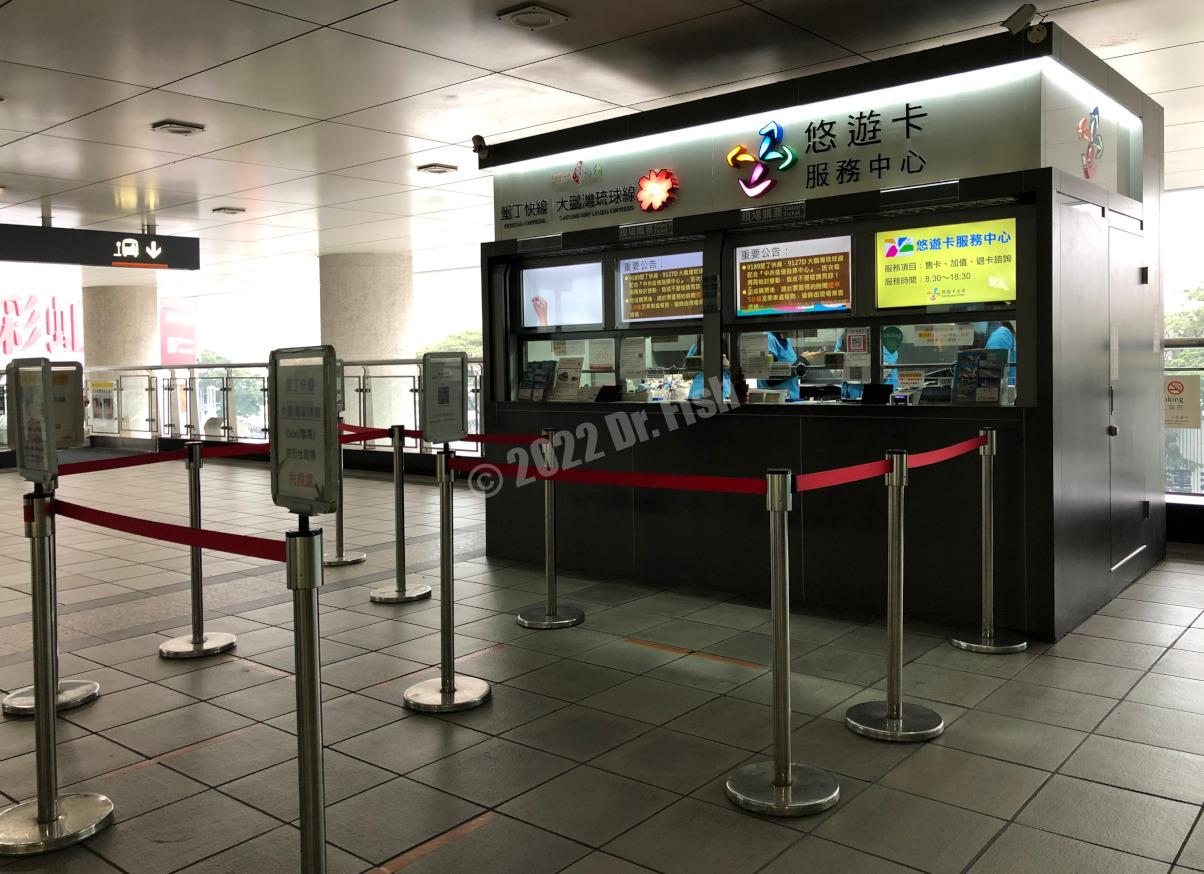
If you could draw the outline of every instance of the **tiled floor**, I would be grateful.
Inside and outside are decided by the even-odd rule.
[[[484,558],[481,499],[457,492],[457,671],[491,680],[495,699],[477,710],[438,717],[401,709],[403,690],[436,670],[438,604],[372,605],[368,592],[392,576],[392,490],[387,480],[354,477],[347,484],[348,543],[370,554],[367,564],[327,572],[322,613],[329,860],[331,872],[586,874],[788,872],[1187,872],[1204,867],[1204,557],[1180,552],[1056,645],[1013,656],[982,657],[953,649],[931,628],[912,628],[906,638],[906,690],[944,714],[949,729],[928,745],[891,745],[854,736],[841,721],[849,704],[881,696],[883,631],[880,623],[798,615],[792,620],[794,757],[840,776],[842,803],[822,816],[784,821],[745,815],[726,802],[722,783],[733,767],[766,754],[771,737],[768,612],[757,604],[724,602],[708,591],[658,589],[569,571],[562,576],[562,597],[587,609],[585,626],[535,633],[517,627],[511,613],[541,597],[541,570]],[[72,872],[294,872],[298,870],[291,610],[281,568],[258,561],[207,555],[209,627],[240,635],[235,653],[199,661],[161,661],[156,644],[187,629],[187,552],[61,520],[59,550],[61,675],[93,677],[104,686],[101,699],[60,719],[60,775],[65,788],[106,792],[115,800],[118,823],[83,846],[44,858],[0,862],[0,870]],[[0,657],[0,689],[30,681],[27,544],[19,532],[21,482],[7,474],[0,481]],[[156,519],[181,522],[186,492],[182,467],[174,464],[65,479],[62,497]],[[252,465],[208,464],[204,471],[207,527],[276,537],[290,522],[268,499],[266,469]],[[436,491],[426,482],[407,484],[410,571],[437,586]],[[19,800],[34,792],[32,725],[27,721],[0,720],[0,794]]]

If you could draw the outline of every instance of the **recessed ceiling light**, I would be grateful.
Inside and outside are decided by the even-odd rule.
[[[188,136],[205,131],[205,125],[197,123],[168,119],[164,119],[150,124],[151,131],[184,136]]]
[[[237,215],[245,213],[246,209],[241,207],[229,206],[222,206],[218,207],[212,208],[211,212],[216,214],[227,215]]]
[[[445,163],[436,162],[418,165],[416,169],[420,172],[436,174],[444,174],[454,172],[458,170],[458,166]]]
[[[565,24],[570,20],[569,16],[548,7],[536,4],[531,4],[498,11],[497,16],[498,20],[531,31],[542,30]]]

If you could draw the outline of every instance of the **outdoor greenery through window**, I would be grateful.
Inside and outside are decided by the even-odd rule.
[[[1162,243],[1165,337],[1169,339],[1204,339],[1204,264],[1197,251],[1196,230],[1201,212],[1204,208],[1204,188],[1167,192],[1163,200]],[[1204,493],[1204,431],[1198,428],[1165,428],[1166,491],[1182,493]],[[1188,348],[1167,348],[1164,353],[1167,376],[1204,376],[1204,346]]]

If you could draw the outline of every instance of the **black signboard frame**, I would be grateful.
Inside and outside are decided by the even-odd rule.
[[[200,270],[199,239],[155,234],[141,234],[22,225],[0,224],[0,261],[32,262],[128,268]]]

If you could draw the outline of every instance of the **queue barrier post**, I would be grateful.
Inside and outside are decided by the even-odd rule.
[[[286,580],[293,600],[296,701],[301,857],[303,874],[322,874],[326,871],[325,808],[320,662],[319,591],[323,583],[322,529],[309,529],[309,516],[300,515],[298,529],[286,533]]]
[[[57,618],[55,574],[55,537],[53,507],[53,491],[38,490],[24,497],[25,534],[30,541],[33,633],[35,746],[37,798],[0,808],[0,855],[15,856],[46,853],[78,843],[112,824],[114,805],[107,796],[95,793],[58,794],[55,694],[58,687]]]
[[[432,590],[429,585],[408,582],[406,576],[405,512],[404,483],[405,464],[404,453],[405,434],[403,426],[395,425],[390,427],[393,455],[395,524],[395,581],[392,588],[381,588],[371,592],[370,601],[377,603],[405,603],[430,598]]]
[[[957,632],[949,639],[952,645],[964,650],[986,654],[1005,654],[1023,652],[1027,647],[1027,638],[1013,631],[997,629],[994,622],[994,463],[997,449],[996,431],[995,427],[983,427],[979,432],[985,443],[980,447],[981,465],[981,573],[982,577],[981,622],[979,627]]]
[[[577,626],[584,621],[584,612],[576,606],[558,604],[556,549],[556,521],[555,482],[550,476],[544,480],[544,523],[546,594],[545,604],[525,608],[516,615],[516,622],[522,627],[543,630]],[[549,475],[559,469],[554,445],[555,429],[547,428],[542,431],[542,449],[546,471]]]
[[[164,658],[174,659],[193,658],[218,654],[234,648],[236,644],[236,635],[224,632],[204,632],[203,565],[202,549],[197,546],[190,546],[190,555],[191,634],[163,642],[159,648],[159,655]],[[201,474],[203,441],[190,441],[185,444],[187,455],[186,459],[189,481],[189,512],[190,528],[202,529],[201,494]]]
[[[907,453],[903,450],[890,450],[885,454],[889,469],[885,477],[888,494],[888,614],[887,695],[885,701],[870,701],[852,706],[846,711],[846,726],[855,733],[878,740],[901,742],[918,742],[938,736],[945,727],[940,714],[924,706],[902,702],[904,545],[904,495],[907,482]]]
[[[339,467],[338,502],[336,510],[335,529],[336,538],[335,552],[323,556],[322,562],[325,567],[342,567],[366,562],[367,555],[361,552],[351,553],[346,552],[344,546],[344,481],[343,448],[340,442],[339,451]],[[340,414],[338,431],[341,433],[343,429],[343,418]]]
[[[773,666],[773,757],[771,761],[758,761],[742,766],[730,775],[726,784],[727,797],[737,806],[755,813],[776,816],[801,816],[819,813],[835,805],[841,796],[839,782],[828,772],[793,762],[791,750],[791,691],[789,605],[789,578],[787,518],[792,506],[792,473],[787,470],[771,470],[766,473],[769,525]]]
[[[486,703],[491,698],[491,687],[487,681],[454,673],[454,560],[453,495],[454,473],[450,465],[454,454],[445,443],[443,448],[436,456],[436,470],[439,496],[440,536],[440,607],[441,611],[440,634],[440,677],[417,683],[406,689],[403,695],[404,706],[415,711],[443,713],[470,709]]]

